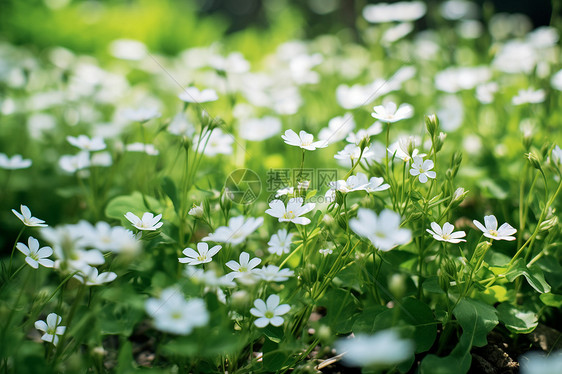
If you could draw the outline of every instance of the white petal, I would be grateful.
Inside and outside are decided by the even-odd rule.
[[[487,215],[489,216],[485,216],[484,219],[485,225],[487,230],[497,230],[498,225],[496,217],[493,215]]]

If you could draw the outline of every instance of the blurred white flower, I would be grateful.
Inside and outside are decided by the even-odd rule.
[[[196,130],[194,125],[189,121],[184,113],[177,113],[172,119],[170,123],[167,128],[168,132],[175,135],[180,136],[184,136],[188,138],[192,138]]]
[[[372,243],[374,247],[382,251],[388,251],[398,245],[405,244],[411,240],[411,230],[400,228],[400,224],[401,218],[399,214],[387,209],[383,210],[378,217],[375,212],[364,208],[359,208],[357,216],[349,221],[349,227],[357,234],[362,237],[366,238]]]
[[[512,105],[520,105],[528,103],[540,103],[544,101],[546,97],[545,91],[541,89],[535,90],[534,88],[530,88],[525,90],[526,89],[519,90],[517,95],[512,98]]]
[[[318,141],[314,142],[313,139],[314,139],[313,135],[301,130],[298,136],[293,130],[289,129],[290,130],[286,130],[285,134],[281,136],[285,143],[289,145],[300,147],[300,148],[313,151],[318,148],[324,148],[328,146],[327,141]]]
[[[171,287],[163,290],[159,298],[151,298],[146,301],[145,307],[147,312],[154,320],[154,325],[156,329],[178,335],[189,335],[195,327],[200,327],[206,325],[209,320],[209,314],[203,300],[198,298],[194,298],[186,301],[183,295],[179,289],[175,287]]]
[[[32,161],[29,159],[24,159],[21,155],[17,154],[10,158],[5,153],[0,153],[0,168],[8,170],[13,170],[29,168],[32,164]]]
[[[287,280],[294,275],[294,272],[289,269],[281,269],[274,265],[268,265],[254,271],[256,276],[265,281],[279,282],[283,282]]]
[[[62,317],[54,313],[50,313],[46,318],[46,322],[42,320],[36,321],[34,325],[36,329],[41,330],[44,334],[40,337],[44,341],[49,342],[56,346],[59,340],[59,335],[61,336],[66,332],[66,327],[60,325],[62,321]]]
[[[91,155],[91,165],[94,166],[103,167],[107,167],[111,166],[113,162],[112,158],[111,153],[107,152],[98,152]]]
[[[105,149],[106,145],[102,137],[97,137],[91,138],[85,135],[79,135],[78,137],[68,136],[66,138],[69,143],[74,146],[84,151],[99,151]]]
[[[147,155],[156,156],[160,153],[159,152],[155,147],[153,144],[146,144],[138,142],[137,142],[126,145],[126,150],[130,152],[143,152],[147,154]]]
[[[363,367],[367,366],[391,366],[396,365],[410,357],[414,352],[414,343],[410,340],[402,339],[394,330],[383,330],[372,335],[358,334],[351,338],[337,340],[335,346],[337,353],[346,353],[343,357],[344,362],[351,366],[359,366]]]
[[[352,114],[347,112],[344,116],[340,116],[332,118],[329,122],[328,127],[321,129],[318,136],[321,141],[325,141],[327,144],[331,144],[337,142],[346,138],[349,134],[355,127],[355,122]]]
[[[530,32],[526,36],[526,38],[531,45],[535,48],[539,49],[551,47],[556,46],[559,39],[559,33],[557,29],[553,27],[549,26],[541,26]]]
[[[451,67],[441,71],[435,75],[435,85],[438,90],[450,93],[455,93],[464,90],[474,89],[476,86],[489,80],[492,76],[492,72],[490,68],[486,66],[478,66],[476,67]]]
[[[498,84],[495,82],[489,82],[481,84],[476,87],[476,96],[477,100],[483,104],[489,104],[493,102],[494,98],[494,94],[498,92],[499,88]]]
[[[285,320],[281,316],[289,312],[291,308],[288,304],[283,304],[279,305],[280,301],[280,297],[274,294],[269,296],[266,302],[261,299],[255,299],[254,304],[255,308],[251,308],[250,312],[253,316],[258,317],[254,323],[257,327],[262,328],[270,324],[274,326],[281,326]]]
[[[209,61],[209,65],[215,69],[220,71],[224,71],[231,74],[240,74],[248,72],[250,69],[250,64],[244,57],[240,52],[231,52],[227,57],[223,57],[219,55],[215,55],[211,57]]]
[[[532,351],[527,353],[518,360],[521,366],[521,374],[558,374],[562,373],[562,351],[559,350],[546,355],[541,351]]]
[[[550,82],[553,88],[559,91],[562,91],[562,70],[559,70],[558,72],[553,75],[552,76]]]
[[[477,220],[473,220],[474,225],[485,234],[482,235],[491,239],[512,241],[516,239],[514,236],[510,236],[517,232],[517,230],[507,223],[502,224],[498,229],[498,223],[496,217],[493,215],[489,215],[484,217],[485,226],[483,225]]]
[[[324,249],[319,249],[319,253],[325,256],[329,255],[333,253],[333,250],[330,248],[322,248]]]
[[[194,217],[199,218],[203,217],[204,211],[202,202],[200,205],[193,204],[193,206],[188,212],[188,214]]]
[[[421,1],[403,1],[389,4],[388,3],[370,4],[364,7],[363,12],[363,16],[369,23],[382,23],[396,21],[414,21],[424,16],[426,12],[427,8],[425,3]]]
[[[360,129],[355,133],[351,132],[346,138],[346,142],[352,143],[359,146],[362,140],[367,139],[371,136],[379,134],[383,131],[383,127],[381,122],[375,121],[369,128],[365,129]]]
[[[61,169],[69,173],[73,173],[87,168],[91,166],[90,157],[89,152],[85,151],[81,151],[75,155],[64,155],[60,157],[59,161],[59,165]]]
[[[117,58],[125,60],[137,61],[141,60],[145,57],[147,53],[147,49],[145,44],[137,40],[127,39],[118,39],[111,42],[109,46],[109,50],[112,55]]]
[[[280,229],[276,233],[272,235],[268,243],[268,250],[269,252],[280,256],[286,253],[290,252],[291,241],[294,234],[289,232],[285,229]]]
[[[218,154],[224,154],[229,155],[233,153],[232,143],[233,145],[234,139],[232,135],[224,133],[220,128],[214,128],[210,134],[208,132],[205,136],[199,140],[199,135],[196,135],[193,140],[193,144],[194,148],[196,147],[199,153],[203,152],[206,156],[214,156]]]
[[[282,128],[282,124],[279,118],[270,116],[266,116],[262,118],[255,118],[245,119],[241,121],[240,126],[239,134],[241,138],[252,141],[261,141],[278,134]]]
[[[222,247],[219,245],[214,246],[210,250],[208,244],[204,242],[199,242],[201,243],[197,243],[197,252],[191,248],[186,248],[181,252],[187,257],[178,259],[180,263],[185,263],[189,265],[196,265],[211,262],[213,256],[217,254]]]
[[[48,225],[43,223],[45,222],[45,221],[32,216],[32,214],[29,208],[25,205],[20,205],[20,209],[21,213],[18,212],[14,209],[12,209],[13,214],[17,216],[16,217],[22,221],[24,225],[31,227],[45,227]]]
[[[383,105],[376,106],[372,109],[375,110],[371,114],[372,117],[386,123],[393,123],[399,121],[403,119],[411,118],[414,112],[413,107],[409,104],[406,103],[402,104],[397,109],[397,105],[393,102],[388,102]]]
[[[187,103],[199,103],[212,102],[218,100],[218,96],[214,89],[205,89],[201,91],[195,87],[187,87],[178,95],[179,99]]]
[[[156,118],[160,118],[161,114],[156,108],[148,107],[142,107],[137,109],[129,108],[122,111],[122,115],[127,119],[132,121],[141,122],[146,122],[150,120]]]
[[[142,216],[142,218],[140,218],[131,212],[127,212],[125,215],[125,218],[130,221],[133,226],[139,230],[155,231],[160,228],[163,224],[163,222],[159,222],[162,217],[162,213],[155,216],[149,212],[145,212]]]
[[[432,222],[430,227],[434,230],[426,229],[426,231],[432,235],[435,240],[448,242],[451,243],[458,243],[465,240],[460,238],[466,237],[466,232],[462,231],[453,232],[454,226],[448,222],[445,223],[442,229],[436,222]]]
[[[430,171],[433,169],[434,165],[433,161],[428,159],[424,161],[421,156],[414,157],[414,161],[411,166],[410,173],[413,176],[418,176],[419,181],[422,183],[426,183],[428,180],[428,178],[435,179],[436,175],[435,171]]]
[[[245,220],[244,216],[238,216],[236,217],[231,217],[228,222],[228,226],[220,226],[212,233],[202,239],[202,241],[208,241],[228,243],[234,246],[242,243],[245,239],[259,228],[263,223],[264,217],[259,217],[255,218],[251,217]]]
[[[516,40],[508,42],[502,46],[496,55],[492,63],[492,65],[502,72],[509,73],[524,73],[529,74],[535,66],[538,60],[538,56],[536,51],[530,43],[521,41],[514,41]]]
[[[16,248],[26,256],[25,260],[29,265],[35,269],[37,269],[39,264],[47,268],[51,268],[54,266],[54,262],[48,258],[53,254],[52,248],[47,246],[39,248],[39,241],[31,236],[28,239],[28,246],[20,242],[16,243]]]
[[[303,198],[290,198],[286,207],[282,200],[274,200],[269,203],[270,208],[265,211],[265,213],[277,218],[279,222],[292,222],[296,224],[306,225],[310,223],[310,219],[300,216],[313,210],[315,207],[315,203],[308,203],[303,205]]]
[[[479,7],[474,3],[470,1],[464,0],[450,0],[443,2],[440,6],[440,12],[444,19],[450,20],[474,19],[478,17],[479,13]]]
[[[381,38],[381,43],[384,45],[388,45],[402,38],[410,33],[414,28],[413,23],[409,22],[402,22],[390,28],[385,31]]]
[[[94,267],[86,265],[80,269],[80,273],[73,276],[80,282],[88,286],[98,286],[107,283],[111,282],[117,278],[117,274],[113,272],[107,272],[99,273],[98,269]]]
[[[562,149],[557,145],[556,144],[551,153],[552,160],[556,165],[561,166],[562,164]]]

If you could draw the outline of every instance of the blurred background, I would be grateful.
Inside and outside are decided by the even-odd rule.
[[[55,46],[66,47],[78,53],[94,54],[98,57],[107,52],[107,45],[114,39],[127,38],[143,41],[153,52],[174,55],[187,48],[206,45],[222,38],[224,42],[228,41],[227,49],[238,50],[251,59],[253,54],[270,51],[283,41],[295,38],[308,38],[327,33],[358,39],[357,28],[361,28],[366,21],[361,18],[361,11],[365,5],[378,1],[352,0],[127,0],[96,1],[92,0],[0,0],[0,39],[17,45],[30,44],[40,48]],[[522,13],[528,16],[534,27],[549,24],[558,0],[509,0],[478,0],[473,2],[479,10],[480,16],[485,23],[495,13]],[[438,15],[443,0],[426,1],[429,15],[422,22],[427,23],[444,21]]]

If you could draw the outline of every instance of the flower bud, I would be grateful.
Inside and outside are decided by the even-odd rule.
[[[491,246],[492,245],[489,241],[485,241],[478,244],[470,261],[472,265],[475,265],[485,254]],[[479,269],[474,269],[477,270]]]
[[[347,222],[344,216],[340,215],[338,215],[337,218],[337,222],[341,229],[342,228],[343,230],[347,230]]]
[[[201,218],[203,216],[204,212],[203,208],[203,204],[198,205],[194,204],[193,203],[193,207],[189,210],[188,214],[192,216],[197,218]]]
[[[464,188],[460,187],[458,188],[457,188],[453,194],[451,201],[452,207],[456,207],[462,203],[467,195],[469,191],[465,191]]]
[[[439,122],[438,118],[436,114],[425,115],[425,120],[426,128],[431,137],[432,138],[433,138],[437,131],[439,127]]]
[[[444,143],[444,141],[447,135],[444,133],[442,132],[441,131],[437,137],[435,137],[434,145],[434,149],[435,153],[439,152],[441,150]]]
[[[362,150],[364,150],[370,146],[370,137],[368,136],[362,138],[359,144],[359,148]]]
[[[395,298],[399,299],[407,292],[406,278],[403,274],[395,273],[390,278],[388,285],[389,290],[393,295]]]
[[[525,155],[525,156],[533,167],[538,170],[542,170],[542,166],[541,165],[540,160],[537,154],[533,152],[531,152],[526,154]]]
[[[557,216],[553,216],[553,217],[547,220],[543,221],[540,225],[539,230],[542,231],[546,231],[558,225],[559,221]]]

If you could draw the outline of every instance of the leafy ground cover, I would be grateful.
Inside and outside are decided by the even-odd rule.
[[[145,43],[130,39],[88,39],[96,52],[84,54],[71,34],[60,31],[70,48],[37,44],[0,43],[0,205],[2,260],[0,294],[0,371],[5,372],[155,372],[248,373],[252,372],[559,373],[562,369],[561,323],[562,288],[559,215],[562,168],[560,141],[562,70],[558,20],[553,16],[551,25],[534,28],[524,14],[494,14],[489,8],[458,0],[430,8],[420,1],[366,5],[357,12],[355,29],[306,39],[288,36],[279,25],[298,24],[298,19],[277,21],[271,30],[245,29],[218,43],[223,28],[212,28],[219,20],[187,18],[209,32],[194,46],[173,54],[160,54]],[[62,4],[59,17],[93,9]],[[170,2],[157,11],[175,13]],[[151,4],[138,13],[150,19]],[[261,49],[267,36],[275,43]],[[112,10],[127,13],[121,5]]]

